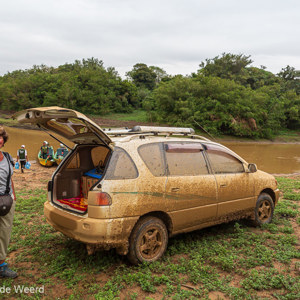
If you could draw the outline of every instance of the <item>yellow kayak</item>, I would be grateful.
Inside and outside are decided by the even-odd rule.
[[[59,156],[58,158],[54,158],[57,165],[59,165],[61,162],[63,158],[64,157]]]
[[[47,167],[51,167],[55,162],[55,160],[54,159],[50,159],[46,158],[47,159],[42,158],[41,153],[41,151],[39,151],[38,156],[38,160],[41,165]]]

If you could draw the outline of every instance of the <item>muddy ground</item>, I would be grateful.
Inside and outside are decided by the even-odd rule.
[[[46,190],[48,181],[50,180],[53,172],[54,172],[55,168],[56,167],[47,168],[43,167],[37,163],[32,162],[31,167],[30,169],[25,169],[23,174],[20,170],[18,170],[14,169],[13,179],[15,188],[18,191],[23,189],[26,188],[34,189],[43,188]]]
[[[202,248],[213,237],[219,246],[232,240],[238,242],[238,249],[245,252],[247,239],[266,234],[266,230],[251,228],[241,236],[246,235],[246,239],[234,238],[230,232],[235,225],[220,226],[216,227],[219,232],[209,229],[172,239],[169,246],[168,263],[164,261],[155,264],[157,271],[141,267],[137,269],[127,263],[125,258],[115,256],[113,251],[86,258],[84,248],[78,243],[72,242],[58,234],[48,226],[44,226],[45,222],[41,211],[38,216],[35,212],[38,208],[33,208],[28,213],[19,211],[15,218],[19,225],[14,227],[21,232],[16,232],[11,245],[12,249],[9,254],[10,263],[15,267],[20,275],[13,283],[6,281],[0,285],[10,286],[14,284],[28,285],[33,284],[37,286],[45,285],[46,294],[29,295],[37,298],[50,299],[171,299],[178,282],[181,282],[180,295],[172,299],[189,299],[188,292],[193,292],[206,284],[205,280],[213,280],[209,284],[213,286],[209,292],[205,292],[206,297],[191,297],[195,299],[246,299],[243,294],[231,294],[234,290],[242,292],[241,282],[246,283],[248,274],[260,281],[261,276],[270,276],[272,270],[279,273],[271,276],[284,280],[291,276],[290,281],[298,277],[299,261],[293,258],[289,264],[278,263],[278,258],[273,258],[271,263],[261,262],[256,265],[254,259],[251,273],[239,266],[237,272],[234,267],[226,269],[228,261],[216,256],[214,261],[210,264],[206,261],[201,260],[197,262],[197,252],[194,248],[199,249],[195,243],[199,240]],[[47,188],[47,184],[56,167],[46,168],[41,166],[37,163],[32,163],[31,168],[23,173],[19,170],[14,170],[13,180],[19,196],[19,205],[26,208],[22,203],[30,196],[22,195],[21,191],[33,191]],[[253,299],[297,299],[295,284],[291,287],[276,289],[266,281],[263,286],[256,291],[252,288],[249,292]],[[160,275],[162,279],[168,278],[168,284],[175,285],[170,291],[162,284],[156,283],[155,287],[150,286],[151,282]],[[228,287],[233,291],[226,293],[220,291],[221,287],[215,287],[219,281],[219,278],[229,278]],[[300,230],[296,219],[290,219],[293,232],[299,242]],[[276,245],[277,239],[284,235],[290,239],[289,234],[280,232],[266,243]],[[5,295],[4,299],[18,299],[22,295]],[[290,291],[295,294],[277,298],[276,294],[284,294]],[[257,247],[253,244],[253,251],[260,247],[271,250],[259,242]],[[70,253],[78,255],[78,261],[72,262]],[[259,252],[259,261],[266,259],[266,254]],[[44,248],[41,254],[36,250],[40,243]],[[51,256],[51,260],[39,260],[40,255],[45,255],[44,259]],[[300,175],[293,175],[289,178],[296,180],[300,179]],[[202,271],[207,275],[197,281]],[[242,259],[246,252],[237,257],[237,262]],[[208,277],[217,270],[217,277]],[[294,187],[293,193],[300,193],[299,189]],[[190,264],[186,270],[181,272],[186,264]],[[81,279],[74,283],[73,277]],[[117,285],[120,292],[113,291]],[[93,264],[100,264],[99,270]],[[190,245],[188,252],[183,249]],[[53,263],[54,257],[59,262]],[[172,276],[168,276],[168,272],[172,272]],[[250,280],[247,284],[254,285]],[[86,265],[90,260],[92,265]],[[67,272],[73,272],[69,277]],[[26,224],[26,229],[21,229]],[[224,234],[225,240],[221,239]],[[156,288],[155,292],[150,289]],[[192,254],[193,259],[188,256]],[[284,281],[284,284],[291,284]],[[295,246],[299,249],[299,244]],[[177,250],[177,246],[182,250]],[[104,267],[100,267],[102,262]],[[168,290],[170,294],[166,294]]]

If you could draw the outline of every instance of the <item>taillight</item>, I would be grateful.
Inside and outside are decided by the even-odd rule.
[[[104,192],[99,192],[101,193],[97,193],[96,196],[92,202],[95,202],[91,204],[89,200],[89,204],[100,206],[108,206],[112,204],[112,201],[110,195]]]

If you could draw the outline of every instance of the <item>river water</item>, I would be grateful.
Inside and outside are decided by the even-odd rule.
[[[28,158],[31,162],[37,160],[38,153],[42,145],[43,141],[47,141],[51,145],[55,151],[59,146],[60,143],[51,137],[46,133],[40,130],[34,130],[15,128],[9,127],[5,127],[6,131],[8,132],[9,138],[2,151],[6,151],[11,154],[13,158],[17,158],[17,150],[22,146],[20,145],[25,145],[25,149],[27,150]],[[59,136],[54,134],[58,138],[64,143],[73,148],[73,144],[67,140]]]
[[[300,144],[294,144],[284,143],[280,144],[274,143],[257,143],[253,142],[249,143],[241,142],[227,142],[222,144],[224,145],[232,150],[245,159],[249,163],[255,163],[259,169],[272,174],[289,174],[300,173]]]
[[[229,148],[245,159],[248,163],[256,163],[258,168],[269,173],[276,174],[289,174],[300,173],[300,144],[293,144],[261,143],[252,142],[248,143],[244,142],[223,142],[222,144]],[[17,155],[17,151],[23,143],[25,145],[28,153],[28,157],[30,161],[34,161],[37,159],[37,155],[44,140],[48,141],[52,145],[55,150],[59,147],[59,142],[58,142],[46,133],[38,130],[33,130],[5,127],[9,135],[9,139],[2,150],[9,152],[15,159]],[[61,138],[63,142],[70,146],[73,144]],[[60,138],[57,134],[56,137]]]

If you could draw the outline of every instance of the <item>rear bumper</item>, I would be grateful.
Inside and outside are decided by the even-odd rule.
[[[44,204],[44,214],[48,223],[58,231],[69,237],[87,244],[96,245],[105,249],[116,248],[128,248],[128,241],[131,231],[135,224],[138,218],[126,218],[104,219],[99,219],[77,216],[61,209],[56,207],[47,200]]]

